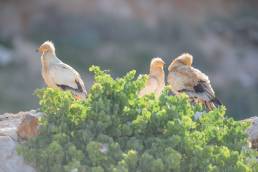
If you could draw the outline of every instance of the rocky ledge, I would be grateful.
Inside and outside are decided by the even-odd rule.
[[[25,163],[22,157],[18,156],[16,152],[16,146],[21,140],[30,138],[38,134],[38,118],[43,114],[32,109],[32,111],[24,112],[20,112],[16,114],[6,113],[2,115],[0,115],[0,156],[0,172],[35,172],[35,169]]]
[[[25,163],[22,157],[17,155],[16,150],[16,146],[20,141],[25,140],[38,134],[38,118],[43,114],[34,110],[24,112],[20,112],[16,114],[6,113],[0,116],[0,172],[37,172],[34,168]],[[247,131],[252,148],[257,149],[258,147],[258,117],[247,118],[246,120],[251,122],[252,124]]]
[[[248,119],[245,119],[249,121],[252,123],[250,127],[247,129],[247,133],[249,138],[249,140],[251,143],[252,148],[257,149],[258,151],[258,117],[257,116],[253,117],[252,117]]]

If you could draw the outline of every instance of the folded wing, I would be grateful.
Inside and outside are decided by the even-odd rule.
[[[179,92],[184,92],[188,94],[189,96],[199,98],[206,101],[209,101],[215,97],[214,91],[211,86],[210,81],[207,75],[206,75],[197,69],[187,66],[182,66],[177,70],[173,76],[175,79],[172,81],[170,82],[178,82],[178,84],[176,86],[176,91]],[[176,76],[176,77],[174,76],[175,74]]]
[[[63,63],[58,63],[60,64],[53,65],[49,70],[49,75],[56,85],[58,87],[64,90],[70,90],[74,93],[82,93],[86,94],[86,90],[83,82],[78,72],[68,65]]]

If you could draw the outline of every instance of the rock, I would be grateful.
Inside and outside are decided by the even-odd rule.
[[[23,116],[21,113],[16,114],[6,113],[2,115],[0,115],[0,135],[5,135],[10,137],[14,139],[15,140],[17,140],[17,136],[16,131],[17,127],[19,124]]]
[[[16,114],[6,113],[2,115],[0,115],[0,172],[35,172],[34,168],[26,164],[21,156],[17,155],[16,150],[16,146],[18,143],[17,139],[18,140],[19,138],[26,139],[36,135],[38,133],[37,130],[38,126],[37,125],[38,118],[43,114],[32,109],[32,111],[24,112],[20,112]]]
[[[201,112],[197,111],[194,115],[194,120],[196,120],[200,119],[205,112]]]
[[[101,144],[99,150],[101,152],[104,154],[106,154],[108,152],[109,148],[108,149],[108,144]]]
[[[23,139],[29,138],[36,135],[39,132],[37,131],[38,125],[38,118],[43,114],[40,112],[36,112],[35,110],[31,110],[31,111],[24,112],[20,112],[16,114],[8,113],[6,113],[2,115],[0,115],[0,135],[5,135],[9,136],[15,140],[17,140],[17,136]]]
[[[21,123],[20,124],[17,129],[17,134],[18,138],[23,139],[28,139],[37,135],[38,135],[38,118],[34,116],[33,116],[30,114],[26,114],[22,119]]]
[[[9,136],[0,136],[0,172],[35,172],[35,170],[24,162],[23,158],[17,155],[16,150],[16,142]]]
[[[252,146],[252,148],[257,149],[258,149],[258,117],[256,116],[254,117],[252,117],[245,120],[245,121],[249,121],[251,122],[251,126],[247,129],[247,133]]]

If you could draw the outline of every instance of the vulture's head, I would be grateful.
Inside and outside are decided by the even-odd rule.
[[[183,54],[178,57],[174,59],[168,68],[169,71],[171,71],[173,67],[179,66],[182,65],[192,66],[193,58],[193,56],[192,55],[188,53],[185,53]]]
[[[51,41],[47,41],[43,43],[37,50],[37,52],[40,52],[41,54],[46,53],[53,53],[54,54],[55,53],[55,49],[54,45]]]
[[[163,68],[165,64],[165,63],[161,58],[157,57],[155,58],[153,58],[150,65],[150,68]]]

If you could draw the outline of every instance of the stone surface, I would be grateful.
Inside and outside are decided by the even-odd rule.
[[[24,162],[23,158],[17,155],[16,150],[16,141],[14,140],[9,136],[0,136],[0,172],[35,172],[35,170]]]
[[[21,122],[18,127],[17,130],[17,135],[19,139],[28,139],[37,135],[38,135],[38,119],[37,117],[30,114],[25,114],[21,121]]]
[[[34,110],[31,111],[25,112],[20,112],[16,114],[6,113],[2,115],[0,115],[0,172],[35,172],[35,169],[25,163],[22,157],[17,155],[16,150],[16,144],[17,146],[19,136],[20,136],[24,139],[28,138],[37,134],[37,118],[41,116],[43,114],[38,112]],[[20,131],[16,129],[19,127]]]
[[[257,149],[258,149],[258,117],[256,116],[255,117],[251,117],[251,118],[245,120],[252,122],[251,123],[253,124],[247,129],[247,133],[249,137],[249,139],[252,144],[252,148]]]

